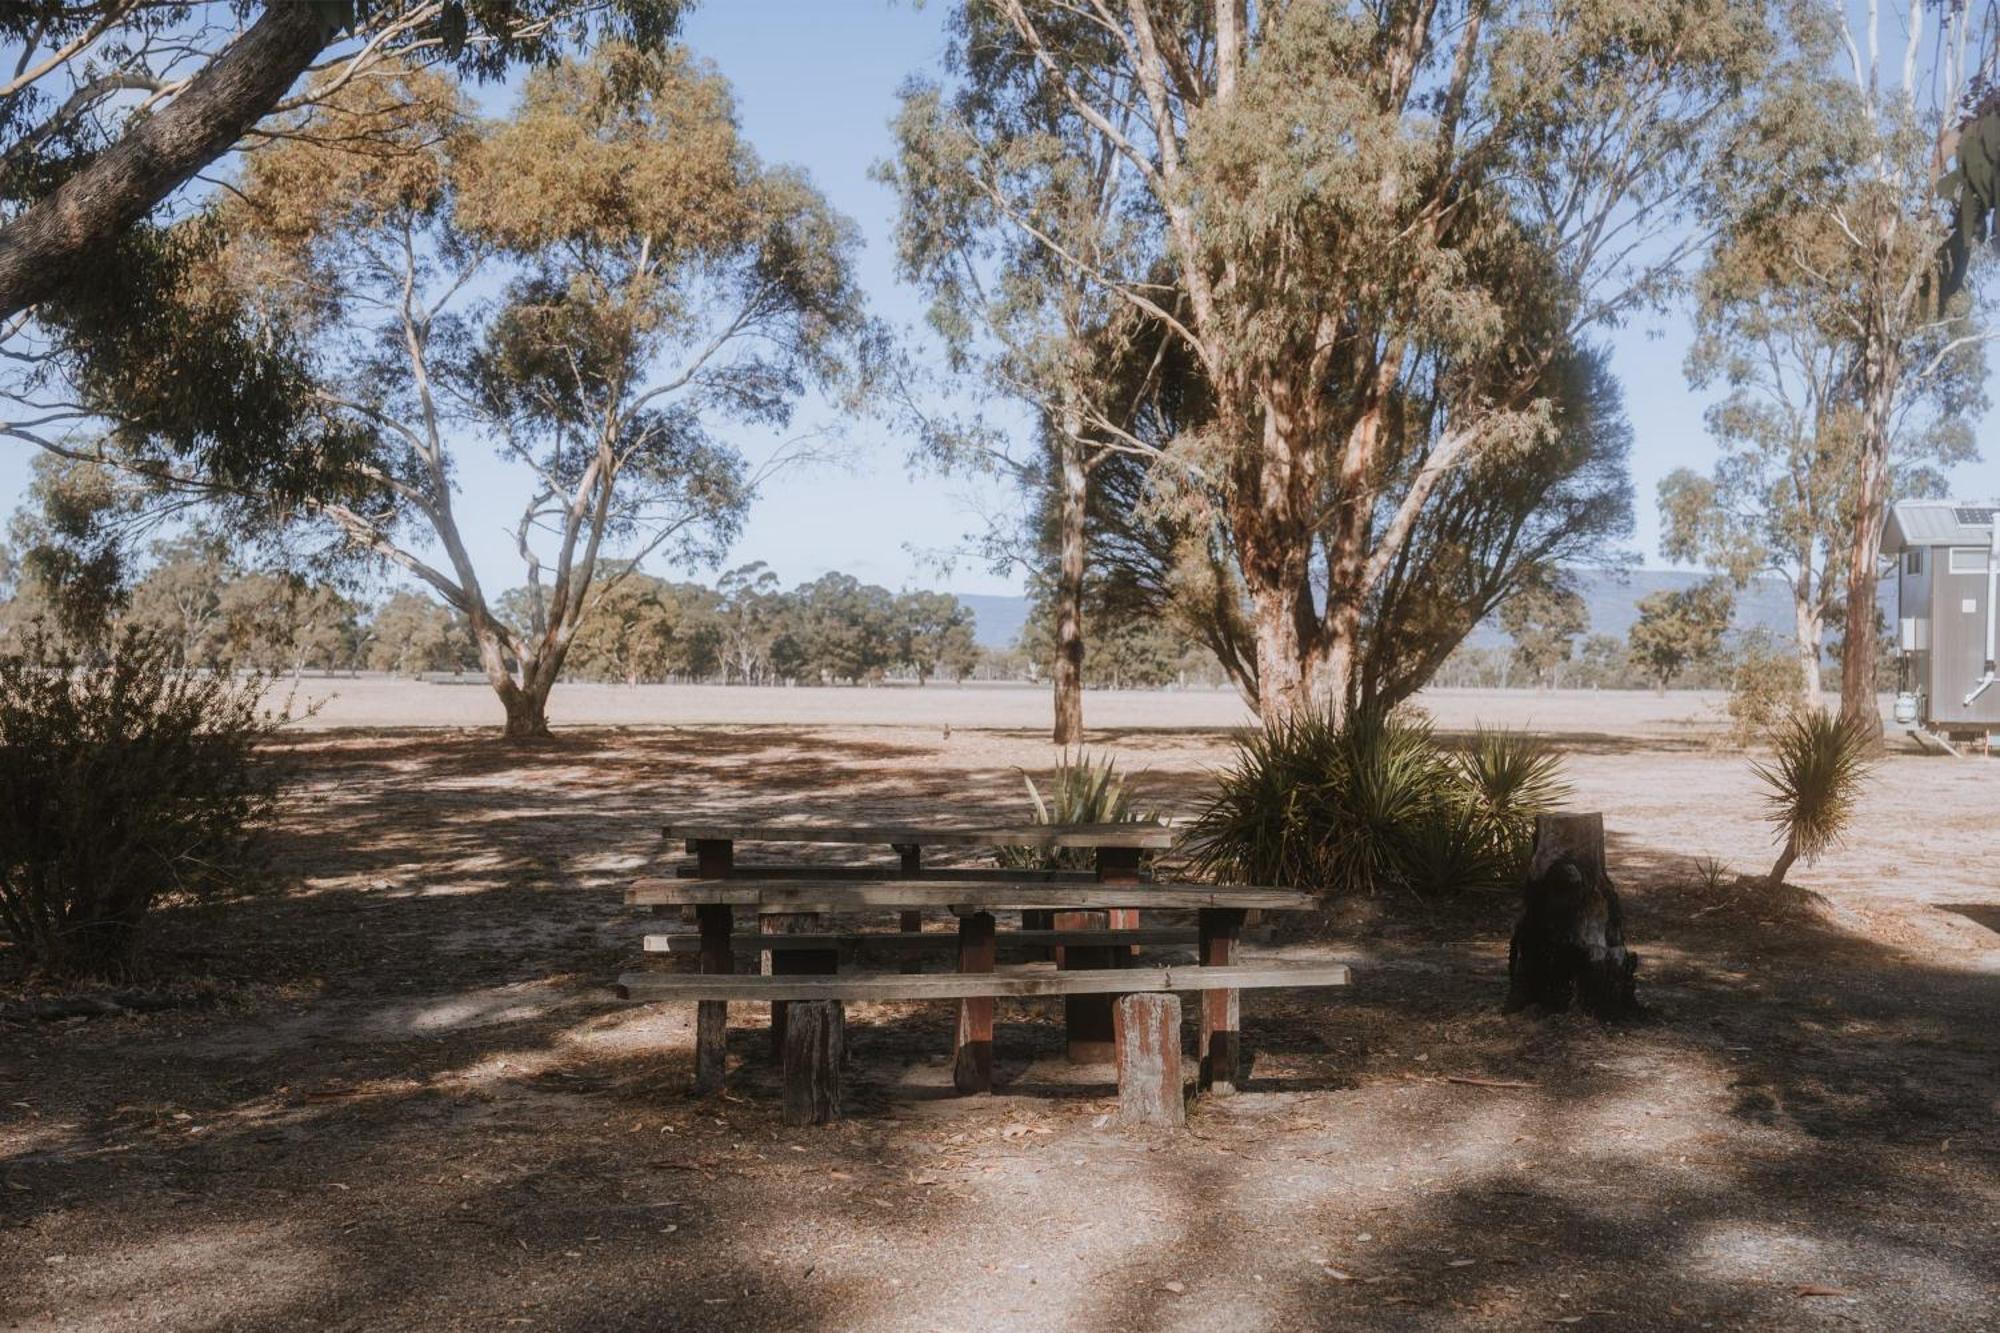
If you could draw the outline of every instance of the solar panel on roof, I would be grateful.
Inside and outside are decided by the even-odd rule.
[[[1987,526],[1992,523],[1998,510],[1993,507],[1956,507],[1954,511],[1956,522],[1966,526]]]

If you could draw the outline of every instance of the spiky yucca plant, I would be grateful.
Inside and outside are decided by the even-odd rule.
[[[1428,723],[1374,710],[1360,710],[1337,723],[1327,713],[1302,713],[1240,739],[1234,763],[1220,777],[1217,795],[1192,825],[1186,844],[1196,867],[1215,878],[1300,887],[1327,893],[1365,893],[1391,884],[1429,891],[1490,884],[1508,877],[1518,850],[1512,830],[1558,800],[1563,791],[1552,760],[1531,751],[1525,739],[1488,740],[1483,754],[1455,758],[1439,745]]]
[[[1873,765],[1871,739],[1864,729],[1817,709],[1800,709],[1779,724],[1774,735],[1773,761],[1751,766],[1766,788],[1767,821],[1773,825],[1781,850],[1768,878],[1771,888],[1781,887],[1788,869],[1801,858],[1809,865],[1838,842],[1853,814],[1859,793]]]
[[[1467,782],[1472,808],[1491,845],[1504,876],[1513,877],[1525,872],[1532,850],[1536,818],[1559,808],[1572,791],[1563,777],[1560,757],[1538,738],[1524,732],[1479,727],[1469,748],[1458,757]]]
[[[1094,763],[1086,751],[1078,750],[1073,758],[1066,749],[1061,755],[1046,795],[1029,772],[1020,771],[1033,811],[1033,824],[1069,824],[1159,822],[1156,814],[1138,811],[1112,756]],[[1017,868],[1089,868],[1093,863],[1089,849],[1002,848],[995,855],[1002,865]]]

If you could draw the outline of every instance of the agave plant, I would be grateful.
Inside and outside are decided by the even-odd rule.
[[[1459,760],[1479,826],[1485,831],[1501,878],[1516,877],[1525,871],[1532,849],[1536,817],[1553,812],[1567,800],[1572,790],[1562,776],[1561,758],[1533,735],[1509,730],[1480,728]]]
[[[1078,750],[1073,758],[1067,750],[1062,753],[1046,795],[1027,771],[1019,770],[1033,809],[1033,824],[1070,824],[1158,822],[1157,814],[1138,811],[1112,756],[1094,763],[1086,751]],[[1092,854],[1086,849],[1001,848],[996,855],[1002,865],[1017,868],[1089,868]]]
[[[1493,742],[1485,759],[1454,760],[1438,743],[1428,723],[1366,708],[1337,721],[1325,713],[1302,713],[1240,740],[1233,764],[1220,775],[1216,796],[1192,824],[1186,845],[1196,868],[1216,878],[1301,887],[1325,893],[1364,893],[1392,885],[1431,891],[1495,882],[1509,874],[1516,848],[1496,836],[1496,828],[1512,828],[1559,800],[1563,790],[1549,758],[1528,752],[1525,742]]]
[[[1775,734],[1775,753],[1771,762],[1751,766],[1766,788],[1766,820],[1773,825],[1781,850],[1769,876],[1770,887],[1778,888],[1792,865],[1801,859],[1810,864],[1838,842],[1853,814],[1859,792],[1873,766],[1870,738],[1862,727],[1839,720],[1819,709],[1800,709],[1779,724]]]

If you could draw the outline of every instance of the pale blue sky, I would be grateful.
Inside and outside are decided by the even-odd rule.
[[[869,179],[870,166],[889,151],[888,127],[898,87],[910,74],[937,70],[948,5],[885,0],[712,0],[691,12],[684,29],[689,46],[713,61],[736,89],[744,132],[766,160],[804,166],[837,208],[857,222],[866,240],[859,273],[877,314],[899,328],[921,323],[920,296],[896,282],[890,229],[896,205],[889,191]],[[981,524],[978,510],[1013,503],[1003,490],[910,470],[907,443],[878,423],[857,422],[851,427],[851,464],[783,475],[770,484],[754,508],[729,563],[762,558],[790,585],[835,568],[890,587],[939,586],[962,592],[999,593],[1019,590],[1017,580],[992,574],[976,559],[940,576],[922,554],[952,548]],[[1681,369],[1688,336],[1684,319],[1646,320],[1609,334],[1636,436],[1632,460],[1639,526],[1635,546],[1644,564],[1660,565],[1653,498],[1658,479],[1676,465],[1706,466],[1714,454],[1701,423],[1704,400],[1687,389]],[[488,587],[511,587],[522,575],[507,532],[522,501],[521,480],[470,440],[461,455],[467,537]],[[1978,431],[1986,461],[1960,469],[1954,480],[1957,494],[1972,498],[2000,496],[2000,414],[1990,414]],[[28,470],[24,445],[0,449],[0,494],[18,493]],[[764,431],[726,432],[753,459],[767,455],[779,441]],[[800,413],[800,428],[827,422],[825,408],[813,403]],[[709,578],[709,571],[684,571],[682,576]]]

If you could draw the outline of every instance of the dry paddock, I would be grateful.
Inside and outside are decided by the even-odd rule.
[[[604,983],[633,966],[645,920],[619,906],[620,885],[662,856],[657,824],[666,812],[859,819],[1019,818],[1019,768],[1047,767],[1034,693],[930,690],[564,692],[555,743],[511,752],[477,730],[382,728],[434,710],[491,705],[481,690],[363,683],[326,708],[283,747],[303,777],[280,834],[280,888],[249,900],[162,915],[155,956],[204,1007],[71,1023],[0,1022],[0,1329],[1375,1329],[2000,1329],[2000,763],[1891,756],[1844,851],[1793,878],[1820,898],[1708,887],[1695,859],[1759,869],[1770,855],[1745,757],[1712,746],[1713,703],[1686,696],[1438,695],[1426,701],[1444,727],[1533,722],[1564,747],[1578,806],[1605,810],[1652,1015],[1630,1028],[1499,1016],[1509,905],[1501,898],[1357,903],[1259,952],[1352,961],[1351,991],[1245,997],[1249,1090],[1197,1108],[1183,1135],[1131,1137],[1112,1124],[1108,1073],[1065,1067],[1052,1005],[1002,1006],[996,1097],[948,1096],[948,1006],[857,1007],[849,1121],[810,1132],[781,1126],[761,1012],[738,1015],[731,1090],[717,1101],[690,1098],[691,1014],[613,1002]],[[1224,695],[1092,696],[1093,749],[1118,755],[1150,802],[1177,814],[1194,808],[1240,714]]]

